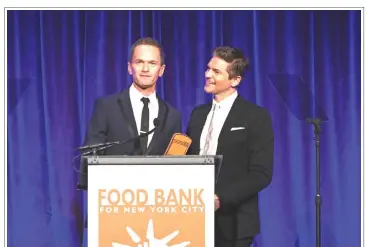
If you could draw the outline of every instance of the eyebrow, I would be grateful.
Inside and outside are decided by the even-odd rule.
[[[142,59],[135,59],[135,63],[136,61],[149,62],[153,62],[157,63],[159,61],[153,60],[149,60],[145,61]]]
[[[222,72],[218,69],[214,68],[212,68],[208,65],[207,64],[207,68],[211,69],[216,72],[220,72],[220,73]]]

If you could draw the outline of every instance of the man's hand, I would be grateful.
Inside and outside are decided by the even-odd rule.
[[[220,207],[220,202],[218,197],[215,193],[214,197],[215,199],[215,211],[219,209]]]

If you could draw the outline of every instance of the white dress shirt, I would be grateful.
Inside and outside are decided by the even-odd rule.
[[[137,127],[138,133],[140,134],[142,111],[144,105],[140,98],[144,97],[149,98],[150,101],[148,105],[149,111],[149,130],[153,129],[154,127],[154,122],[153,124],[154,119],[158,117],[158,113],[159,107],[158,100],[156,96],[156,92],[155,92],[148,96],[145,96],[134,87],[133,83],[130,87],[129,93],[132,107],[136,125]],[[151,133],[148,137],[148,146],[150,143],[154,133]]]
[[[203,153],[206,139],[208,133],[208,129],[212,118],[214,105],[216,105],[215,110],[213,121],[213,127],[211,139],[208,150],[207,155],[216,155],[218,140],[220,133],[228,115],[234,102],[238,95],[236,90],[234,93],[218,103],[213,99],[212,107],[211,110],[207,116],[205,124],[201,134],[200,141],[200,155],[204,154]]]

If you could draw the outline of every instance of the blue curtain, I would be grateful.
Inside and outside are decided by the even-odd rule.
[[[81,246],[84,229],[85,201],[83,193],[76,191],[77,174],[72,165],[75,148],[82,143],[95,98],[126,89],[132,82],[127,72],[129,47],[138,37],[151,36],[161,41],[165,49],[167,66],[165,75],[158,83],[158,93],[182,112],[184,129],[187,125],[191,110],[195,105],[208,102],[211,98],[203,92],[204,72],[213,48],[221,44],[241,47],[250,60],[250,69],[239,90],[240,94],[250,101],[266,107],[272,115],[275,134],[275,158],[273,182],[260,196],[261,233],[255,240],[254,247],[300,247],[315,246],[315,212],[316,158],[313,127],[306,122],[306,117],[319,116],[326,120],[322,125],[320,149],[322,211],[322,247],[349,247],[360,246],[360,173],[360,149],[361,15],[359,11],[114,11],[7,11],[7,38],[8,138],[7,191],[8,247],[50,247]]]

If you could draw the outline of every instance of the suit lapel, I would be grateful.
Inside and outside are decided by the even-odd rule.
[[[129,91],[128,89],[121,92],[119,99],[118,97],[118,104],[121,112],[125,121],[126,121],[127,127],[131,135],[131,137],[134,137],[138,135],[138,133],[136,123],[133,112],[131,101],[129,95]]]
[[[160,121],[160,122],[156,130],[154,131],[153,136],[147,150],[147,153],[150,153],[157,143],[159,143],[159,138],[163,130],[167,120],[168,111],[167,106],[160,98],[161,97],[157,97],[159,106],[158,114],[158,118]]]

